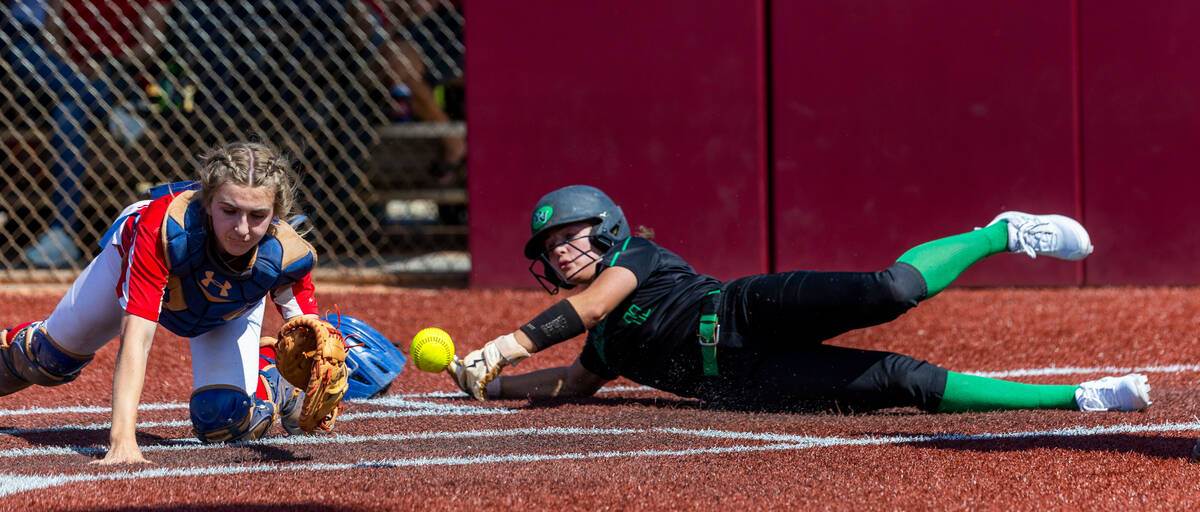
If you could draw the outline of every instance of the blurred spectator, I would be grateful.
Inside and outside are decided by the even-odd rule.
[[[172,54],[198,84],[197,106],[205,122],[204,145],[220,144],[225,137],[246,138],[254,135],[299,142],[293,149],[303,162],[323,162],[337,169],[359,169],[366,165],[370,141],[369,122],[363,114],[370,107],[360,88],[343,86],[345,79],[357,75],[362,63],[375,51],[355,37],[360,0],[261,0],[241,1],[182,2],[170,25]],[[338,179],[338,173],[327,172],[328,179]],[[309,133],[321,133],[327,136],[312,138]]]
[[[463,58],[463,47],[461,43],[463,34],[462,1],[440,2],[433,0],[366,0],[367,5],[377,14],[385,31],[389,36],[383,44],[382,51],[393,83],[391,88],[393,97],[400,101],[399,109],[411,109],[412,118],[430,122],[448,122],[452,120],[435,96],[434,87],[462,80]],[[467,149],[465,137],[461,135],[447,135],[441,138],[443,151],[441,161],[436,164],[435,175],[441,184],[448,185],[461,181]]]
[[[359,225],[371,215],[362,202],[347,199],[361,196],[374,137],[373,128],[385,118],[360,79],[364,67],[379,51],[370,39],[372,22],[361,0],[214,0],[179,3],[169,22],[169,54],[181,64],[198,87],[196,103],[198,123],[192,123],[205,145],[221,144],[231,138],[280,140],[307,168],[302,174],[301,204],[322,206],[319,214],[312,215],[314,228],[340,234],[329,238],[328,255],[359,252],[368,239]]]
[[[120,103],[120,96],[137,89],[127,72],[132,69],[144,70],[157,47],[169,0],[111,0],[103,2],[84,0],[12,0],[12,26],[5,31],[12,34],[12,43],[5,55],[17,80],[38,97],[49,97],[50,101],[40,102],[53,107],[50,111],[52,161],[50,166],[55,182],[52,198],[56,210],[46,230],[39,235],[35,243],[25,249],[25,258],[37,267],[56,267],[75,261],[81,254],[76,244],[81,187],[88,160],[88,133]]]

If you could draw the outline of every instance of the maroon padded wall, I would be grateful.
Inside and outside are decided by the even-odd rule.
[[[772,35],[775,269],[875,270],[887,266],[908,248],[928,240],[983,225],[1004,209],[1077,214],[1077,136],[1073,117],[1076,93],[1074,8],[1070,2],[989,0],[973,1],[862,0],[845,2],[772,2]],[[1081,281],[1080,264],[1005,255],[987,260],[969,270],[956,284],[1067,284]]]
[[[1132,7],[1126,2],[855,0],[842,2],[772,2],[765,16],[762,2],[608,2],[601,5],[544,1],[472,4],[467,72],[470,111],[472,284],[480,286],[532,286],[520,254],[531,206],[542,194],[558,186],[584,182],[605,188],[623,206],[633,222],[655,228],[659,241],[718,278],[789,269],[871,270],[881,268],[918,243],[982,225],[1003,209],[1061,213],[1082,217],[1098,249],[1084,264],[1009,256],[991,258],[970,269],[956,285],[1134,284],[1200,284],[1190,262],[1200,251],[1200,208],[1195,197],[1200,79],[1200,3],[1174,0]]]
[[[1086,2],[1081,8],[1084,158],[1084,193],[1086,217],[1097,243],[1097,251],[1088,263],[1089,284],[1200,284],[1200,276],[1194,263],[1200,253],[1200,203],[1197,199],[1200,181],[1200,70],[1200,3],[1177,0],[1132,5],[1124,2]]]
[[[633,224],[654,228],[658,242],[684,257],[698,270],[724,279],[767,270],[767,224],[766,220],[764,39],[762,3],[707,0],[572,2],[543,0],[520,2],[471,2],[466,41],[469,118],[471,282],[473,286],[536,286],[520,251],[527,237],[532,207],[542,195],[562,185],[589,184],[602,188],[621,205]]]

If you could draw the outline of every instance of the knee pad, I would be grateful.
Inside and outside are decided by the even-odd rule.
[[[229,442],[255,440],[261,438],[271,426],[274,420],[275,408],[271,402],[260,400],[238,389],[224,388],[206,388],[194,392],[190,401],[190,414],[194,432],[201,441],[207,443]]]
[[[927,298],[927,283],[919,270],[909,264],[902,262],[898,262],[881,272],[881,279],[886,285],[884,300],[888,302],[901,313],[908,309],[916,306],[918,302]]]
[[[931,363],[900,354],[890,354],[881,361],[884,378],[884,394],[891,396],[898,400],[927,411],[934,411],[940,403],[946,380],[946,370]]]
[[[46,332],[43,322],[33,322],[9,330],[0,342],[0,396],[12,393],[34,384],[45,386],[56,386],[75,380],[84,366],[91,362],[93,355],[81,356],[68,353],[55,345]]]

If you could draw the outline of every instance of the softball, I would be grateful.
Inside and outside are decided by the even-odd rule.
[[[413,338],[410,349],[410,353],[418,369],[428,372],[435,373],[441,372],[450,362],[454,356],[454,348],[450,335],[443,330],[434,326],[420,330]]]

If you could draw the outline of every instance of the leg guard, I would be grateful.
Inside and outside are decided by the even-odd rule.
[[[291,435],[299,435],[303,433],[298,424],[301,408],[304,398],[304,393],[298,390],[282,377],[275,365],[274,354],[274,346],[260,348],[260,365],[257,398],[272,402],[275,406],[280,419],[281,426]]]
[[[194,392],[190,401],[190,414],[193,425],[193,431],[202,442],[211,443],[255,440],[261,438],[271,428],[275,415],[275,406],[272,402],[260,400],[238,389],[211,387]]]
[[[55,345],[46,332],[42,322],[33,322],[5,331],[0,341],[0,396],[10,394],[34,384],[45,386],[56,386],[75,380],[83,368],[93,359],[93,355],[83,356],[67,353]]]

